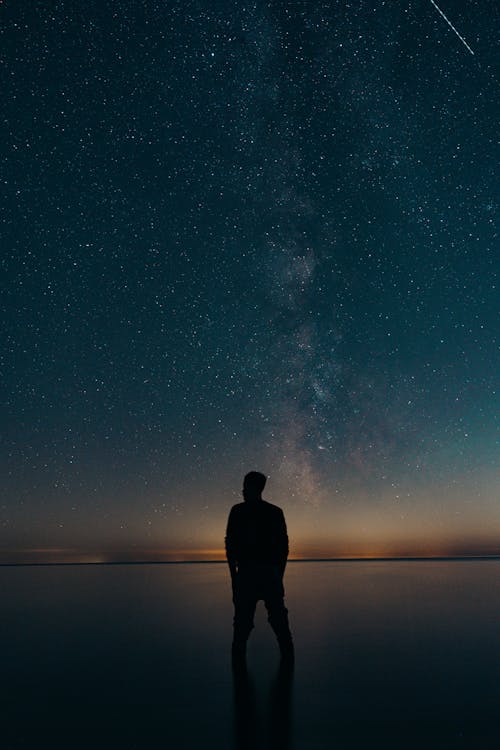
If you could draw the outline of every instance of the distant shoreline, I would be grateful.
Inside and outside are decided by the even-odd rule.
[[[468,556],[404,557],[387,557],[365,558],[360,557],[346,558],[298,558],[288,560],[288,564],[301,563],[333,562],[337,563],[360,562],[429,562],[464,561],[485,561],[500,560],[500,555],[472,555]],[[0,568],[9,567],[51,567],[84,566],[165,565],[188,565],[227,564],[226,560],[183,560],[161,561],[149,560],[137,561],[118,560],[112,561],[64,562],[42,562],[0,563]]]

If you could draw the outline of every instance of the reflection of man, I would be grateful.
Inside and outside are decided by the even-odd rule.
[[[288,538],[284,514],[280,508],[263,500],[261,495],[267,479],[262,473],[252,471],[245,476],[243,488],[244,502],[232,506],[228,520],[226,538],[226,552],[232,579],[234,610],[234,624],[232,654],[235,659],[245,658],[247,640],[254,625],[254,617],[257,601],[262,599],[267,609],[269,622],[275,633],[280,647],[282,658],[293,659],[293,643],[288,621],[288,613],[284,603],[283,577],[288,555]]]

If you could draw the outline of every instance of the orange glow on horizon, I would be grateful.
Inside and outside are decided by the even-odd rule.
[[[225,549],[220,547],[186,548],[153,548],[136,546],[117,549],[98,550],[64,547],[42,547],[5,550],[0,550],[0,564],[100,564],[118,562],[129,563],[150,562],[154,563],[169,562],[214,562],[225,561]],[[483,541],[474,544],[463,542],[436,543],[382,544],[361,545],[349,544],[314,544],[294,545],[289,556],[290,561],[308,559],[359,559],[374,560],[382,558],[419,558],[493,556],[500,556],[500,545]]]

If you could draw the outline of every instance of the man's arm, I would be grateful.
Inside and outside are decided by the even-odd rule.
[[[234,506],[230,512],[228,520],[225,541],[226,555],[232,579],[234,579],[237,572],[237,561],[236,538],[236,524]]]
[[[289,552],[289,541],[287,531],[286,523],[283,511],[280,510],[280,518],[279,541],[279,547],[280,551],[281,565],[282,575],[284,574],[286,566],[288,556]]]

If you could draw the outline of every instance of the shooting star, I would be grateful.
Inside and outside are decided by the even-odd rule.
[[[471,48],[450,21],[444,13],[439,7],[434,0],[431,0],[431,2],[445,20],[454,32],[462,42],[471,54],[473,55],[475,54]]]

